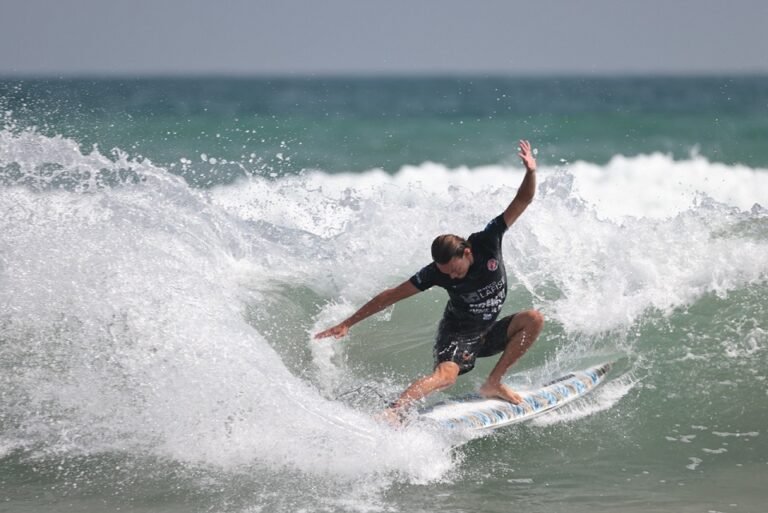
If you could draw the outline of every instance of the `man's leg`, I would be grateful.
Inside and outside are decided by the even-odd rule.
[[[394,425],[400,424],[400,412],[416,401],[423,398],[432,393],[452,386],[455,382],[460,370],[459,365],[451,361],[446,361],[437,365],[433,373],[418,380],[411,384],[383,413],[384,419]]]
[[[416,381],[409,386],[392,405],[392,408],[401,408],[406,407],[418,400],[423,398],[432,393],[452,386],[455,382],[459,374],[459,366],[451,360],[438,364],[433,373]]]
[[[522,356],[538,337],[544,325],[544,318],[537,310],[529,310],[515,314],[507,329],[507,343],[501,357],[480,389],[480,394],[486,397],[499,398],[517,404],[523,401],[521,396],[500,382],[510,367]]]

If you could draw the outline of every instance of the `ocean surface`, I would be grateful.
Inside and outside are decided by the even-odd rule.
[[[768,77],[511,77],[0,79],[0,512],[28,512],[588,512],[765,513],[768,497]],[[503,314],[534,307],[548,320],[538,343],[509,371],[510,384],[522,389],[604,360],[616,363],[607,383],[582,401],[526,424],[475,437],[414,425],[397,431],[374,421],[371,415],[432,366],[432,339],[446,299],[444,291],[431,289],[357,325],[344,340],[313,341],[311,335],[342,320],[380,290],[400,283],[429,261],[429,243],[440,233],[468,234],[480,229],[512,200],[524,173],[516,153],[520,138],[531,140],[539,162],[537,197],[503,240],[510,288]],[[434,401],[476,389],[495,363],[487,358]]]

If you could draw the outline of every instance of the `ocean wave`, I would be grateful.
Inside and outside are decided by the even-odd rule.
[[[355,174],[330,174],[317,171],[291,176],[250,179],[208,190],[194,188],[159,165],[93,150],[85,155],[72,139],[5,132],[0,140],[0,234],[0,329],[5,437],[54,453],[135,452],[231,469],[254,462],[342,480],[394,481],[428,482],[444,478],[457,464],[452,442],[435,434],[408,430],[394,433],[324,393],[324,380],[351,370],[331,354],[311,353],[310,334],[384,288],[403,280],[429,261],[428,245],[436,234],[449,231],[464,234],[480,229],[510,202],[523,175],[518,167],[495,166],[451,169],[431,162],[404,168],[393,176],[377,169]],[[533,304],[570,335],[629,330],[648,310],[669,312],[709,294],[722,294],[765,279],[768,238],[764,229],[768,173],[763,170],[713,164],[699,157],[679,162],[660,154],[635,157],[617,157],[605,166],[582,163],[540,169],[538,197],[505,238],[504,249],[512,284],[510,308]],[[419,314],[402,331],[424,330],[424,318],[438,317],[443,298],[412,304]],[[92,182],[99,170],[137,169],[141,180]],[[65,184],[46,180],[50,169],[67,170]],[[318,357],[325,368],[312,375]]]

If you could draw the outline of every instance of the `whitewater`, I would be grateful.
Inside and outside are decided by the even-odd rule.
[[[476,232],[507,206],[523,176],[518,164],[454,168],[428,161],[389,173],[379,169],[344,174],[311,169],[295,175],[271,176],[254,172],[239,181],[207,188],[193,187],[161,165],[119,150],[83,149],[76,139],[6,128],[0,140],[0,464],[89,510],[88,498],[141,495],[164,481],[171,505],[188,504],[181,497],[195,497],[210,510],[265,511],[276,509],[351,511],[430,510],[435,504],[415,498],[424,489],[456,499],[471,482],[487,495],[492,479],[481,462],[501,469],[502,480],[530,499],[529,506],[542,505],[543,469],[525,468],[524,459],[547,460],[545,447],[559,439],[565,463],[583,461],[582,445],[601,437],[603,459],[616,465],[591,471],[601,477],[633,465],[617,432],[653,411],[659,425],[636,426],[625,435],[677,471],[658,480],[672,482],[701,469],[727,473],[718,460],[739,455],[735,462],[765,473],[766,364],[768,341],[765,299],[768,288],[768,169],[715,163],[695,154],[682,161],[661,153],[614,157],[605,165],[582,161],[539,164],[537,198],[503,240],[511,291],[504,311],[536,307],[548,318],[544,336],[512,372],[515,384],[535,383],[586,363],[610,359],[618,362],[615,378],[590,400],[522,428],[475,440],[421,428],[394,430],[371,418],[384,401],[430,367],[432,336],[445,300],[437,290],[422,294],[355,327],[345,341],[312,341],[312,334],[344,318],[377,292],[406,280],[429,260],[429,245],[436,234]],[[709,414],[674,420],[680,405],[660,406],[691,393],[698,385]],[[690,446],[704,445],[673,460],[663,444]],[[455,389],[471,391],[486,370],[481,366]],[[735,400],[748,410],[741,418],[726,407]],[[670,385],[670,362],[685,377]],[[11,506],[23,511],[23,493],[14,493]],[[752,458],[743,442],[759,448]],[[723,386],[745,395],[722,394]],[[5,482],[22,487],[5,472]]]

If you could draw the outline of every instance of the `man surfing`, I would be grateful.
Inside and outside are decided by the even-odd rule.
[[[497,320],[507,294],[507,278],[502,256],[502,238],[507,229],[517,220],[534,198],[536,186],[536,161],[528,141],[520,140],[518,154],[527,171],[514,198],[502,214],[491,220],[484,230],[471,234],[467,239],[454,235],[441,235],[434,239],[431,249],[433,261],[403,283],[378,294],[348,318],[337,325],[315,335],[316,340],[331,336],[339,339],[347,334],[351,326],[391,305],[436,285],[446,289],[449,299],[438,328],[434,349],[435,365],[433,372],[411,384],[385,412],[385,418],[395,422],[409,406],[433,392],[445,389],[454,384],[458,376],[472,370],[478,357],[487,357],[502,353],[500,358],[479,391],[483,397],[498,398],[518,405],[522,400],[521,396],[501,381],[507,370],[519,359],[538,337],[544,325],[543,315],[535,310],[525,310]]]

